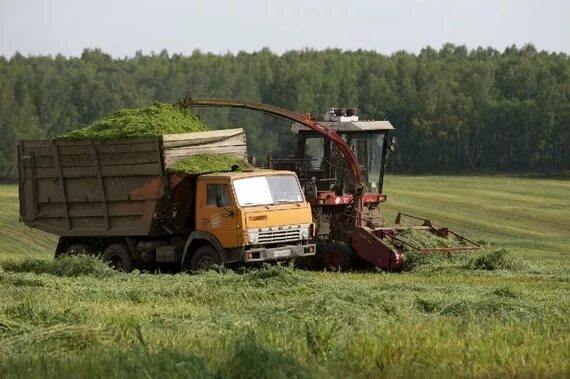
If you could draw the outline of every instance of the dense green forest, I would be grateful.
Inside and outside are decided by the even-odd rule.
[[[330,106],[359,107],[361,117],[390,120],[397,130],[399,145],[389,169],[398,172],[537,172],[550,175],[568,171],[570,167],[570,61],[566,54],[538,51],[531,45],[507,48],[503,53],[488,47],[470,50],[463,46],[445,45],[439,50],[425,48],[418,54],[399,52],[389,56],[370,51],[312,50],[292,51],[279,55],[265,49],[258,52],[218,55],[196,51],[189,56],[166,53],[146,55],[139,52],[133,58],[115,58],[98,50],[85,50],[80,57],[24,56],[17,54],[10,58],[0,57],[0,175],[4,180],[16,177],[15,147],[17,139],[53,137],[83,126],[119,108],[145,106],[155,101],[172,102],[183,96],[243,98],[281,106],[305,113],[319,114]],[[243,127],[247,129],[250,152],[262,157],[269,152],[276,156],[288,155],[293,145],[287,122],[243,110],[201,109],[198,113],[212,128]]]

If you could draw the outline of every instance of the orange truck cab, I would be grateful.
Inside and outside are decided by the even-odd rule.
[[[193,270],[205,269],[214,264],[241,262],[255,262],[281,260],[314,255],[316,247],[312,242],[313,230],[311,207],[307,202],[295,173],[287,171],[257,170],[248,172],[229,172],[200,175],[196,179],[195,220],[195,229],[188,238],[182,259],[183,267]]]

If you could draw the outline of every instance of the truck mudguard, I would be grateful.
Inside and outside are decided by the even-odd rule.
[[[210,244],[218,253],[223,262],[227,262],[227,253],[218,240],[214,235],[208,232],[202,231],[193,231],[189,236],[186,242],[182,258],[182,263],[183,269],[188,258],[189,260],[193,252],[190,251],[190,247],[194,241],[204,241]]]

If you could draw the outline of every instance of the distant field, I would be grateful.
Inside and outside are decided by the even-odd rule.
[[[27,227],[20,223],[18,214],[19,204],[17,186],[11,185],[0,185],[0,246],[2,246],[0,254],[0,259],[8,257],[21,256],[41,256],[48,257],[53,256],[53,252],[57,241],[56,237]]]
[[[112,272],[101,262],[81,257],[51,261],[56,238],[21,226],[17,220],[17,190],[13,185],[0,188],[0,378],[20,377],[167,378],[277,378],[480,377],[570,377],[570,181],[493,177],[449,177],[389,176],[385,188],[389,200],[385,208],[391,219],[397,210],[430,217],[434,223],[455,228],[476,240],[494,241],[513,251],[507,255],[480,253],[459,259],[444,257],[418,266],[414,271],[402,273],[359,272],[352,273],[308,272],[276,266],[245,272],[212,272],[200,275],[178,275],[124,274]]]

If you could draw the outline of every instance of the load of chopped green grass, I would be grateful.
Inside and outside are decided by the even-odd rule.
[[[209,153],[190,156],[176,163],[167,169],[172,173],[183,173],[192,174],[231,171],[238,171],[252,167],[247,161],[230,154],[215,154]]]
[[[208,130],[207,126],[189,109],[176,106],[171,104],[156,103],[148,107],[137,109],[121,109],[100,120],[96,121],[85,128],[73,131],[60,137],[66,139],[80,139],[103,140],[131,138],[138,138],[153,137],[168,134],[190,133]]]
[[[108,277],[117,273],[99,258],[87,255],[78,255],[76,256],[62,256],[53,260],[39,259],[33,258],[21,260],[8,260],[1,263],[0,267],[7,272],[21,273],[26,272],[38,274],[47,274],[64,277],[92,276],[97,278]]]

